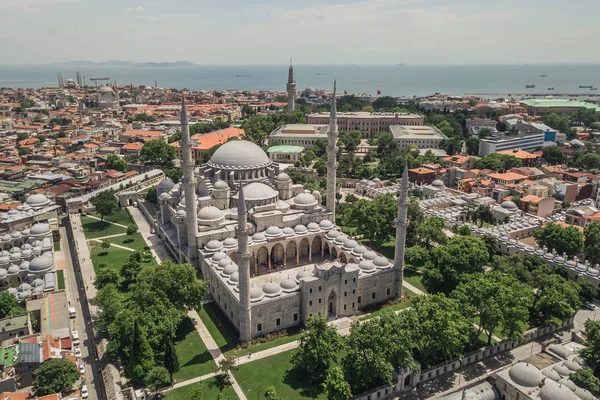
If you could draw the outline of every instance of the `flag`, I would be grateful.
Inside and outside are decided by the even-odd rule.
[[[347,95],[348,94],[346,90],[344,90],[344,95]]]
[[[381,91],[379,90],[377,90],[377,95],[381,95]]]

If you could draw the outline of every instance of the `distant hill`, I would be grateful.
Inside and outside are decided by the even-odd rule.
[[[122,66],[145,67],[165,68],[168,67],[177,67],[196,66],[198,65],[187,61],[165,62],[136,62],[116,60],[110,60],[102,62],[82,61],[72,61],[49,64],[55,66],[83,67],[94,66]]]

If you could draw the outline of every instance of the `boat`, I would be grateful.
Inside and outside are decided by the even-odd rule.
[[[598,88],[594,87],[589,90],[591,90],[595,91],[599,89]]]
[[[580,85],[579,88],[586,89],[591,89],[594,87],[591,85]]]
[[[243,75],[241,75],[239,74],[235,76],[239,78],[251,77],[251,75],[245,75],[241,74]]]
[[[526,88],[535,88],[535,84],[530,84],[532,85],[526,85]]]
[[[316,74],[320,76],[323,75],[327,75],[327,73],[319,72]]]
[[[540,77],[544,78],[549,76],[548,75],[546,72],[545,74],[541,74]]]
[[[549,87],[548,90],[550,91],[554,90],[554,87]]]

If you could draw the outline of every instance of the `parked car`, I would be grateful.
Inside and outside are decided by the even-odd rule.
[[[87,399],[89,395],[89,393],[86,385],[83,385],[81,389],[81,398],[83,399]]]
[[[78,346],[80,343],[78,332],[77,330],[74,330],[72,331],[73,345]]]
[[[82,354],[80,349],[79,347],[75,347],[74,351],[76,358],[81,358]]]
[[[75,318],[76,316],[76,309],[73,307],[69,307],[71,308],[68,308],[69,317],[71,318]]]
[[[85,368],[84,364],[80,364],[78,368],[79,368],[80,375],[81,374],[83,375],[85,372]]]
[[[590,303],[586,303],[583,305],[583,309],[584,308],[588,310],[592,311],[596,309],[596,306],[594,304]]]

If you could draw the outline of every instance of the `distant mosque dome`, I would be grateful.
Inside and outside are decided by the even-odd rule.
[[[291,180],[291,179],[288,174],[282,172],[277,176],[276,180],[280,182],[286,182]]]
[[[517,208],[516,204],[512,201],[504,201],[501,205],[502,208],[509,210],[516,210]]]
[[[226,143],[217,149],[207,164],[213,168],[224,169],[253,169],[259,167],[263,167],[271,164],[272,162],[266,153],[260,147],[253,143],[245,140],[234,140]]]
[[[445,185],[441,180],[437,179],[438,180],[434,180],[431,185],[432,186],[440,189],[445,187]]]
[[[48,205],[50,202],[48,198],[45,195],[41,194],[32,194],[27,197],[25,201],[27,205],[28,205],[33,208],[39,208]]]
[[[214,184],[213,188],[216,190],[225,190],[230,189],[229,185],[224,181],[223,180],[219,180]]]

